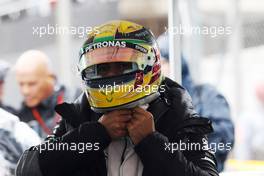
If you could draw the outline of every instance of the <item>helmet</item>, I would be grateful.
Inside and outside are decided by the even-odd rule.
[[[158,90],[162,80],[160,60],[160,54],[154,36],[151,31],[140,25],[126,21],[112,21],[94,28],[81,48],[80,53],[78,68],[85,86],[85,92],[91,108],[96,112],[102,113],[107,111],[111,111],[116,109],[131,108],[148,103],[160,96]]]

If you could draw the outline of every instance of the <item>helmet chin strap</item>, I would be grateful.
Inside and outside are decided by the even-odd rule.
[[[92,110],[97,113],[104,113],[116,110],[123,109],[127,109],[134,108],[138,106],[145,105],[151,102],[160,96],[160,93],[158,92],[156,92],[148,96],[138,100],[124,105],[108,108],[99,108],[91,107]]]

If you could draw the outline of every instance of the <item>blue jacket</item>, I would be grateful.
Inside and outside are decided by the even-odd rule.
[[[185,87],[190,94],[192,98],[193,104],[198,114],[203,117],[208,117],[212,122],[214,132],[208,135],[209,143],[216,145],[218,145],[221,143],[225,145],[225,150],[221,150],[218,146],[215,151],[216,158],[218,165],[218,172],[223,171],[224,167],[224,162],[225,162],[230,151],[230,147],[232,147],[234,143],[234,125],[231,120],[230,113],[230,108],[228,103],[223,95],[219,93],[217,89],[213,86],[208,84],[196,85],[193,82],[191,78],[187,63],[183,58],[182,61],[182,81],[183,87]]]

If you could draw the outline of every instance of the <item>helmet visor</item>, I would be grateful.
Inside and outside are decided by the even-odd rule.
[[[100,78],[106,78],[111,77],[120,76],[125,74],[134,72],[138,70],[138,67],[136,63],[132,62],[114,62],[112,63],[104,63],[90,66],[83,71],[82,74],[84,80],[90,80]]]
[[[106,71],[111,70],[110,68],[116,68],[113,66],[120,66],[120,69],[127,73],[136,69],[139,69],[138,65],[144,62],[146,56],[147,55],[137,50],[131,48],[113,47],[105,47],[103,48],[96,49],[94,50],[86,53],[82,55],[80,59],[80,63],[79,67],[81,72],[85,71],[88,77],[89,75],[90,79],[92,79],[97,77],[101,77],[105,74],[100,74]],[[111,64],[107,65],[106,63],[115,63],[116,61],[117,65],[111,65],[114,67],[107,68]],[[124,74],[121,71],[120,74]],[[124,64],[121,63],[126,63]]]

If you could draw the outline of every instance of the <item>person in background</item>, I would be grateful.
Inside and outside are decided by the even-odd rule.
[[[191,77],[191,76],[187,62],[181,54],[182,68],[182,84],[184,88],[188,91],[191,96],[194,107],[200,116],[204,117],[208,117],[212,122],[214,132],[208,135],[209,144],[212,144],[212,146],[225,145],[224,150],[217,147],[214,149],[217,162],[218,166],[217,167],[219,172],[224,171],[224,164],[230,151],[234,144],[234,125],[231,119],[230,114],[230,108],[228,103],[224,96],[213,86],[209,84],[195,84]],[[158,42],[160,49],[162,58],[161,60],[165,75],[168,75],[169,71],[169,50],[168,35],[164,34],[158,38]]]
[[[21,108],[17,114],[22,121],[26,122],[43,138],[50,134],[52,129],[56,124],[61,117],[55,112],[54,107],[64,101],[65,95],[65,90],[64,86],[58,84],[57,80],[52,68],[51,62],[47,55],[41,51],[35,50],[30,50],[23,53],[18,59],[15,65],[15,70],[16,78],[20,88],[20,91],[23,97],[23,102]]]
[[[5,80],[6,75],[10,68],[10,66],[6,61],[2,60],[0,60],[0,108],[2,108],[11,113],[14,114],[16,113],[15,109],[11,107],[4,104],[3,103],[4,90]]]
[[[257,84],[255,92],[256,94],[257,102],[256,109],[254,113],[251,114],[255,116],[253,117],[249,115],[248,117],[247,125],[249,126],[250,132],[250,133],[252,133],[247,136],[248,137],[246,141],[249,142],[250,142],[251,154],[250,152],[251,158],[249,159],[263,160],[264,158],[264,150],[263,146],[264,144],[264,140],[263,136],[264,134],[263,130],[264,126],[264,83],[262,82],[261,82]],[[251,119],[254,118],[254,120]]]
[[[1,108],[0,109],[0,175],[3,176],[9,176],[14,175],[17,162],[19,161],[19,159],[23,152],[25,150],[30,146],[39,144],[41,141],[37,133],[33,130],[25,123],[20,121],[18,117],[14,115],[13,115]]]
[[[263,149],[264,141],[264,137],[263,139],[264,131],[263,132],[264,124],[264,83],[259,81],[256,85],[255,90],[255,97],[254,97],[256,101],[252,107],[245,110],[244,111],[240,118],[238,123],[239,127],[238,131],[240,135],[239,142],[242,154],[241,154],[239,159],[250,160],[263,160],[264,156],[264,147]],[[246,130],[243,129],[248,129]]]

